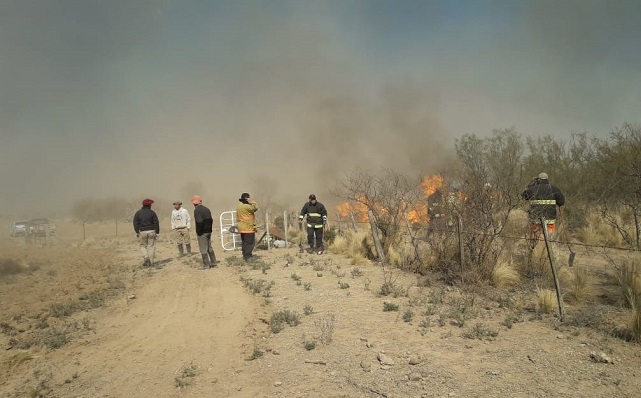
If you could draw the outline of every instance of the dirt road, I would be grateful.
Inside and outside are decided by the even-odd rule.
[[[199,271],[197,256],[179,260],[169,242],[159,241],[158,258],[162,264],[157,268],[141,268],[135,240],[103,240],[88,248],[45,248],[25,254],[21,246],[4,246],[4,253],[20,260],[26,272],[1,279],[2,323],[0,397],[449,397],[632,397],[641,396],[638,374],[641,363],[641,347],[587,328],[558,324],[553,314],[530,313],[532,293],[491,290],[474,293],[441,284],[417,284],[416,276],[370,265],[354,266],[341,256],[298,254],[296,248],[258,252],[262,259],[254,268],[224,260],[233,255],[218,253],[222,263],[217,269]],[[591,353],[604,354],[612,362],[600,362],[591,357]],[[381,295],[383,284],[394,285],[393,293]],[[277,314],[287,320],[276,329]],[[88,307],[94,296],[106,299]]]

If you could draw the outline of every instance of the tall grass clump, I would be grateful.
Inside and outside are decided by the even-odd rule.
[[[631,337],[634,341],[641,341],[641,270],[639,265],[638,258],[625,260],[617,269],[616,275],[619,286],[622,299],[624,305],[631,309],[630,327]]]
[[[491,278],[493,285],[498,288],[503,288],[510,287],[516,285],[520,281],[520,277],[518,273],[515,268],[511,266],[508,262],[503,260],[499,260],[499,261],[494,267],[492,271]]]
[[[537,291],[538,301],[537,299],[538,308],[539,312],[544,313],[548,313],[552,312],[555,307],[556,303],[556,296],[555,292],[549,289],[543,289],[539,288]]]

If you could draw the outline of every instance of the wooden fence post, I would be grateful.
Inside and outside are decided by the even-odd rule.
[[[460,263],[461,281],[463,284],[464,280],[464,275],[463,277],[464,269],[464,265],[465,261],[464,250],[462,235],[462,230],[463,228],[462,223],[462,219],[460,215],[458,215],[457,218],[457,229],[459,245],[460,257]]]
[[[417,259],[418,259],[420,265],[421,265],[422,268],[424,265],[418,251],[418,246],[415,240],[414,236],[408,217],[406,213],[404,213],[404,217],[408,231],[411,241],[412,244],[415,250],[415,254]]]
[[[386,261],[385,256],[383,252],[382,246],[380,242],[377,230],[376,224],[375,224],[373,212],[369,209],[368,214],[372,233],[378,255],[381,262],[381,265],[385,265]]]
[[[288,212],[286,211],[285,210],[283,216],[283,220],[285,239],[285,247],[286,249],[289,245],[288,234]]]
[[[541,217],[540,224],[542,229],[546,247],[547,252],[553,276],[557,299],[559,311],[560,321],[563,322],[565,318],[565,314],[559,281],[557,275],[552,253],[551,248],[549,241],[550,240],[545,219]]]
[[[354,217],[352,212],[349,213],[350,216],[352,225],[355,232],[358,232],[355,221]]]

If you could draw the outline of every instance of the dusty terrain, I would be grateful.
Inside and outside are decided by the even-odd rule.
[[[641,397],[641,347],[590,328],[561,324],[553,314],[536,314],[534,291],[485,288],[472,293],[439,283],[435,278],[421,278],[369,264],[354,267],[343,256],[299,254],[296,248],[256,252],[262,260],[253,267],[237,264],[238,253],[223,253],[219,244],[214,247],[222,262],[215,270],[199,271],[197,257],[178,258],[168,236],[161,236],[157,254],[160,266],[142,269],[135,240],[125,232],[119,237],[93,238],[81,246],[75,238],[59,242],[53,247],[27,247],[22,240],[3,238],[1,257],[17,260],[21,271],[0,278],[0,346],[0,389],[2,397],[483,397]],[[279,330],[274,313],[291,322]],[[603,354],[611,363],[597,362],[590,353]],[[393,288],[383,297],[380,288],[386,283]]]

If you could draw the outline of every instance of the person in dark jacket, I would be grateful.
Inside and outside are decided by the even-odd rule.
[[[142,203],[142,208],[135,213],[133,220],[133,225],[136,235],[139,239],[140,249],[143,256],[143,266],[152,266],[154,262],[155,246],[155,242],[159,233],[159,221],[157,215],[151,208],[151,205],[155,202],[151,199],[145,199]]]
[[[211,237],[213,230],[213,219],[210,210],[202,204],[202,198],[198,195],[194,195],[191,200],[194,207],[194,219],[196,227],[196,232],[199,248],[203,261],[203,266],[201,269],[206,270],[216,266],[217,262],[215,254],[211,244]]]
[[[315,194],[311,194],[309,197],[309,201],[304,204],[299,216],[299,225],[302,231],[302,224],[306,216],[307,220],[307,238],[309,247],[307,252],[311,253],[316,250],[318,254],[322,254],[324,250],[323,241],[323,234],[327,221],[327,211],[322,203],[317,201]],[[316,245],[314,248],[314,242]]]
[[[551,237],[556,231],[557,208],[565,205],[565,199],[559,188],[549,183],[549,179],[547,173],[541,172],[538,177],[534,179],[522,193],[522,198],[530,202],[528,213],[530,224],[530,238],[534,239],[535,245],[540,237],[541,228],[540,219],[543,218],[546,224],[546,229]]]

